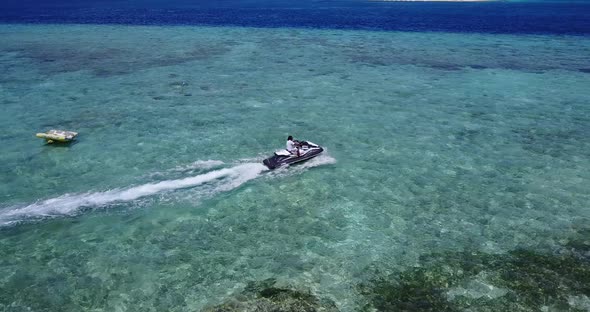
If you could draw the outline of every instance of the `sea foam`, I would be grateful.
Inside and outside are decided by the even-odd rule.
[[[62,215],[75,215],[83,208],[102,208],[113,204],[133,201],[140,198],[157,194],[168,191],[194,187],[218,180],[223,180],[214,187],[214,191],[229,191],[255,178],[268,168],[258,163],[243,163],[230,168],[219,169],[202,174],[185,178],[144,184],[127,188],[110,190],[101,192],[91,192],[79,194],[66,194],[61,196],[40,201],[29,205],[6,207],[0,211],[0,225],[7,225],[31,219],[36,219],[46,217],[54,217]]]
[[[145,197],[176,190],[195,187],[214,182],[212,189],[209,189],[209,194],[213,194],[232,190],[257,177],[268,170],[263,164],[249,162],[239,164],[229,168],[224,168],[185,178],[168,180],[152,183],[148,183],[127,188],[119,188],[105,191],[74,194],[67,194],[25,205],[6,207],[0,210],[0,227],[25,221],[62,216],[73,216],[79,214],[83,208],[106,208],[115,204],[130,202]],[[321,155],[300,165],[290,166],[290,169],[277,171],[279,175],[298,173],[306,169],[318,166],[336,163],[335,159],[328,155]],[[190,165],[171,169],[175,172],[187,168],[192,169],[197,167],[201,169],[217,167],[223,165],[222,161],[209,160],[205,161],[197,161]]]

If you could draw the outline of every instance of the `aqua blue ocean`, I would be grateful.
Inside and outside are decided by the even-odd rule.
[[[268,2],[248,1],[195,2],[119,1],[46,2],[9,0],[0,4],[0,311],[590,311],[590,3],[582,2],[411,3],[343,1]],[[287,135],[321,144],[327,151],[306,163],[270,171],[261,162],[284,146]],[[79,131],[79,138],[70,145],[48,145],[34,134],[52,129]]]

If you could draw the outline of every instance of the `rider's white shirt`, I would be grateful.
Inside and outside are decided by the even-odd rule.
[[[292,140],[288,140],[286,144],[286,149],[291,152],[291,151],[295,151],[296,149],[294,142]]]

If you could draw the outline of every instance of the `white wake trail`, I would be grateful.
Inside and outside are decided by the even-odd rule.
[[[195,176],[181,179],[163,181],[155,183],[149,183],[125,189],[117,189],[101,192],[77,194],[69,194],[45,200],[25,206],[8,207],[0,210],[0,225],[6,225],[16,223],[31,218],[50,217],[64,215],[74,215],[79,212],[81,208],[90,208],[105,207],[112,204],[132,201],[140,198],[157,194],[162,192],[193,187],[224,178],[224,181],[215,187],[215,191],[229,191],[255,178],[268,168],[259,163],[246,163],[229,168],[221,169]]]
[[[154,195],[164,192],[195,187],[205,184],[209,185],[205,190],[210,194],[232,190],[251,180],[255,179],[263,172],[269,170],[259,162],[254,163],[250,162],[240,164],[233,167],[214,170],[209,172],[185,178],[168,180],[152,183],[148,183],[128,188],[122,188],[99,192],[91,192],[79,194],[68,194],[36,202],[32,204],[0,208],[0,226],[5,226],[29,220],[33,220],[47,217],[70,216],[78,215],[83,208],[106,208],[115,204],[129,202],[145,197]],[[269,177],[277,177],[299,173],[313,167],[336,163],[335,159],[326,154],[314,158],[304,163],[275,170]],[[178,171],[213,168],[223,165],[222,161],[208,160],[206,161],[198,161],[185,167],[177,167],[172,171]],[[206,191],[201,188],[200,192]]]

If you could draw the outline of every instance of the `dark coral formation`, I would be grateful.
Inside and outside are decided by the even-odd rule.
[[[557,128],[545,128],[515,129],[512,131],[525,150],[542,155],[547,155],[558,158],[570,155],[576,155],[578,152],[579,145],[587,140],[584,121],[572,123],[569,129]]]
[[[89,44],[86,48],[71,44],[27,43],[16,46],[3,48],[3,51],[17,53],[19,57],[27,58],[39,66],[41,73],[49,75],[87,70],[97,77],[109,77],[129,74],[137,71],[165,66],[172,66],[194,61],[207,60],[220,56],[230,51],[231,47],[221,42],[211,42],[207,43],[199,42],[189,46],[186,51],[175,51],[164,54],[158,49],[147,49],[140,50],[130,47],[113,48]]]
[[[285,287],[277,287],[275,279],[268,279],[263,281],[249,283],[241,294],[219,305],[207,308],[202,311],[207,312],[226,312],[241,311],[264,312],[268,311],[279,312],[337,312],[338,310],[333,301],[326,299],[320,299],[309,292]]]
[[[369,300],[364,311],[464,311],[468,309],[472,311],[581,311],[587,308],[576,304],[572,298],[582,298],[584,302],[590,295],[590,244],[587,237],[581,236],[564,244],[563,249],[555,253],[543,253],[524,250],[516,250],[506,254],[494,255],[475,252],[461,252],[430,255],[421,259],[421,266],[404,271],[378,276],[359,286],[360,292]],[[486,294],[471,295],[465,291],[459,295],[449,295],[455,289],[468,288],[476,282],[488,291],[502,289],[501,294],[497,296]]]

